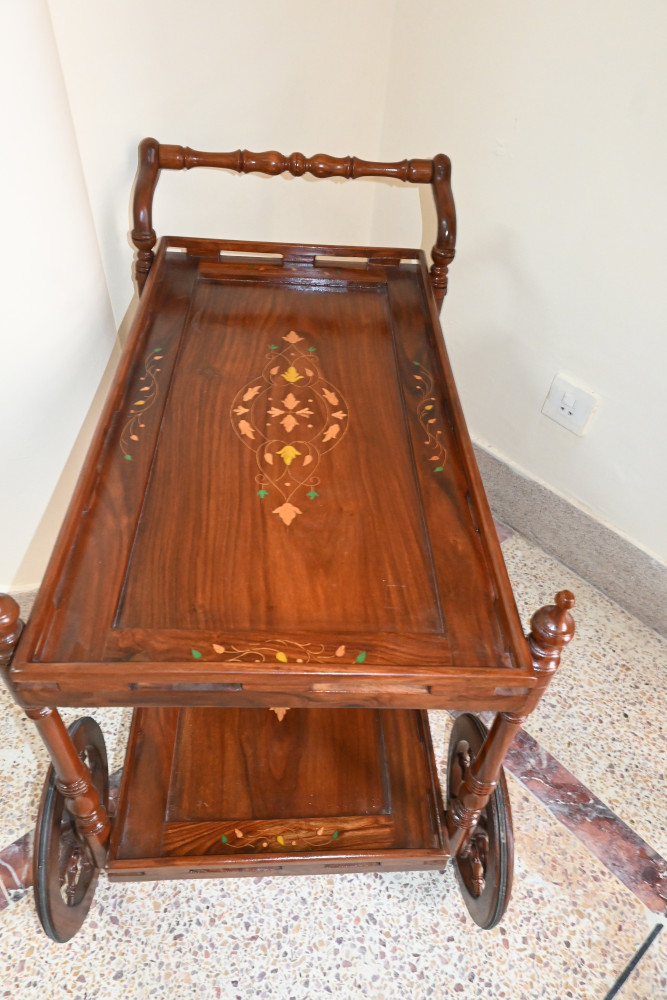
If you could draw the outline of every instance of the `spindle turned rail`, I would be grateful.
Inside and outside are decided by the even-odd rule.
[[[350,179],[365,177],[389,178],[411,183],[431,184],[437,215],[437,238],[431,252],[432,260],[430,278],[438,309],[442,305],[447,289],[448,267],[455,255],[456,231],[456,215],[451,186],[451,161],[445,154],[439,154],[432,159],[407,159],[395,162],[369,161],[352,156],[338,157],[322,154],[307,157],[298,152],[286,156],[276,151],[256,153],[245,150],[226,152],[204,152],[181,146],[160,144],[156,139],[146,138],[139,145],[139,164],[134,194],[132,239],[138,251],[135,272],[138,288],[142,291],[154,259],[153,251],[157,238],[152,222],[152,205],[155,190],[161,169],[181,170],[205,167],[231,170],[240,173],[258,172],[273,176],[288,172],[296,177],[309,173],[318,178],[340,177]]]

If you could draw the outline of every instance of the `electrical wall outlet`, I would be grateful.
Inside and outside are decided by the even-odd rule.
[[[572,432],[580,436],[584,434],[591,417],[599,402],[598,396],[576,384],[561,374],[557,374],[554,378],[541,412],[548,417]]]

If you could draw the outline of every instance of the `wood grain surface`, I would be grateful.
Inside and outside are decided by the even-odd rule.
[[[448,860],[442,807],[426,716],[420,711],[295,709],[282,716],[262,709],[137,709],[133,721],[111,850],[110,872],[132,876],[138,862],[150,871],[169,861],[180,864],[185,877],[201,858],[251,865],[242,874],[252,873],[252,864],[279,866],[281,857],[308,865],[310,871],[338,870],[338,866],[355,865],[360,869],[393,866],[398,856],[405,867],[420,867]]]
[[[162,241],[119,372],[33,614],[11,668],[11,682],[24,704],[93,704],[97,694],[110,704],[271,705],[281,689],[288,704],[451,706],[453,696],[470,694],[478,707],[516,709],[536,683],[476,470],[431,299],[423,254],[369,247],[309,247],[170,238]],[[456,672],[467,675],[465,693]]]

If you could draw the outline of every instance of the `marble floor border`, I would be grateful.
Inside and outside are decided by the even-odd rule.
[[[506,756],[504,766],[547,808],[551,815],[567,828],[640,900],[654,913],[667,915],[667,861],[650,846],[555,758],[524,730],[520,730]]]

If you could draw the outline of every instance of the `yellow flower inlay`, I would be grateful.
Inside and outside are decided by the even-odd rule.
[[[286,381],[292,384],[297,382],[299,380],[303,379],[304,376],[300,375],[294,366],[292,365],[281,375]]]
[[[293,446],[288,444],[278,451],[277,450],[277,455],[283,459],[285,465],[289,467],[295,458],[302,454]]]

